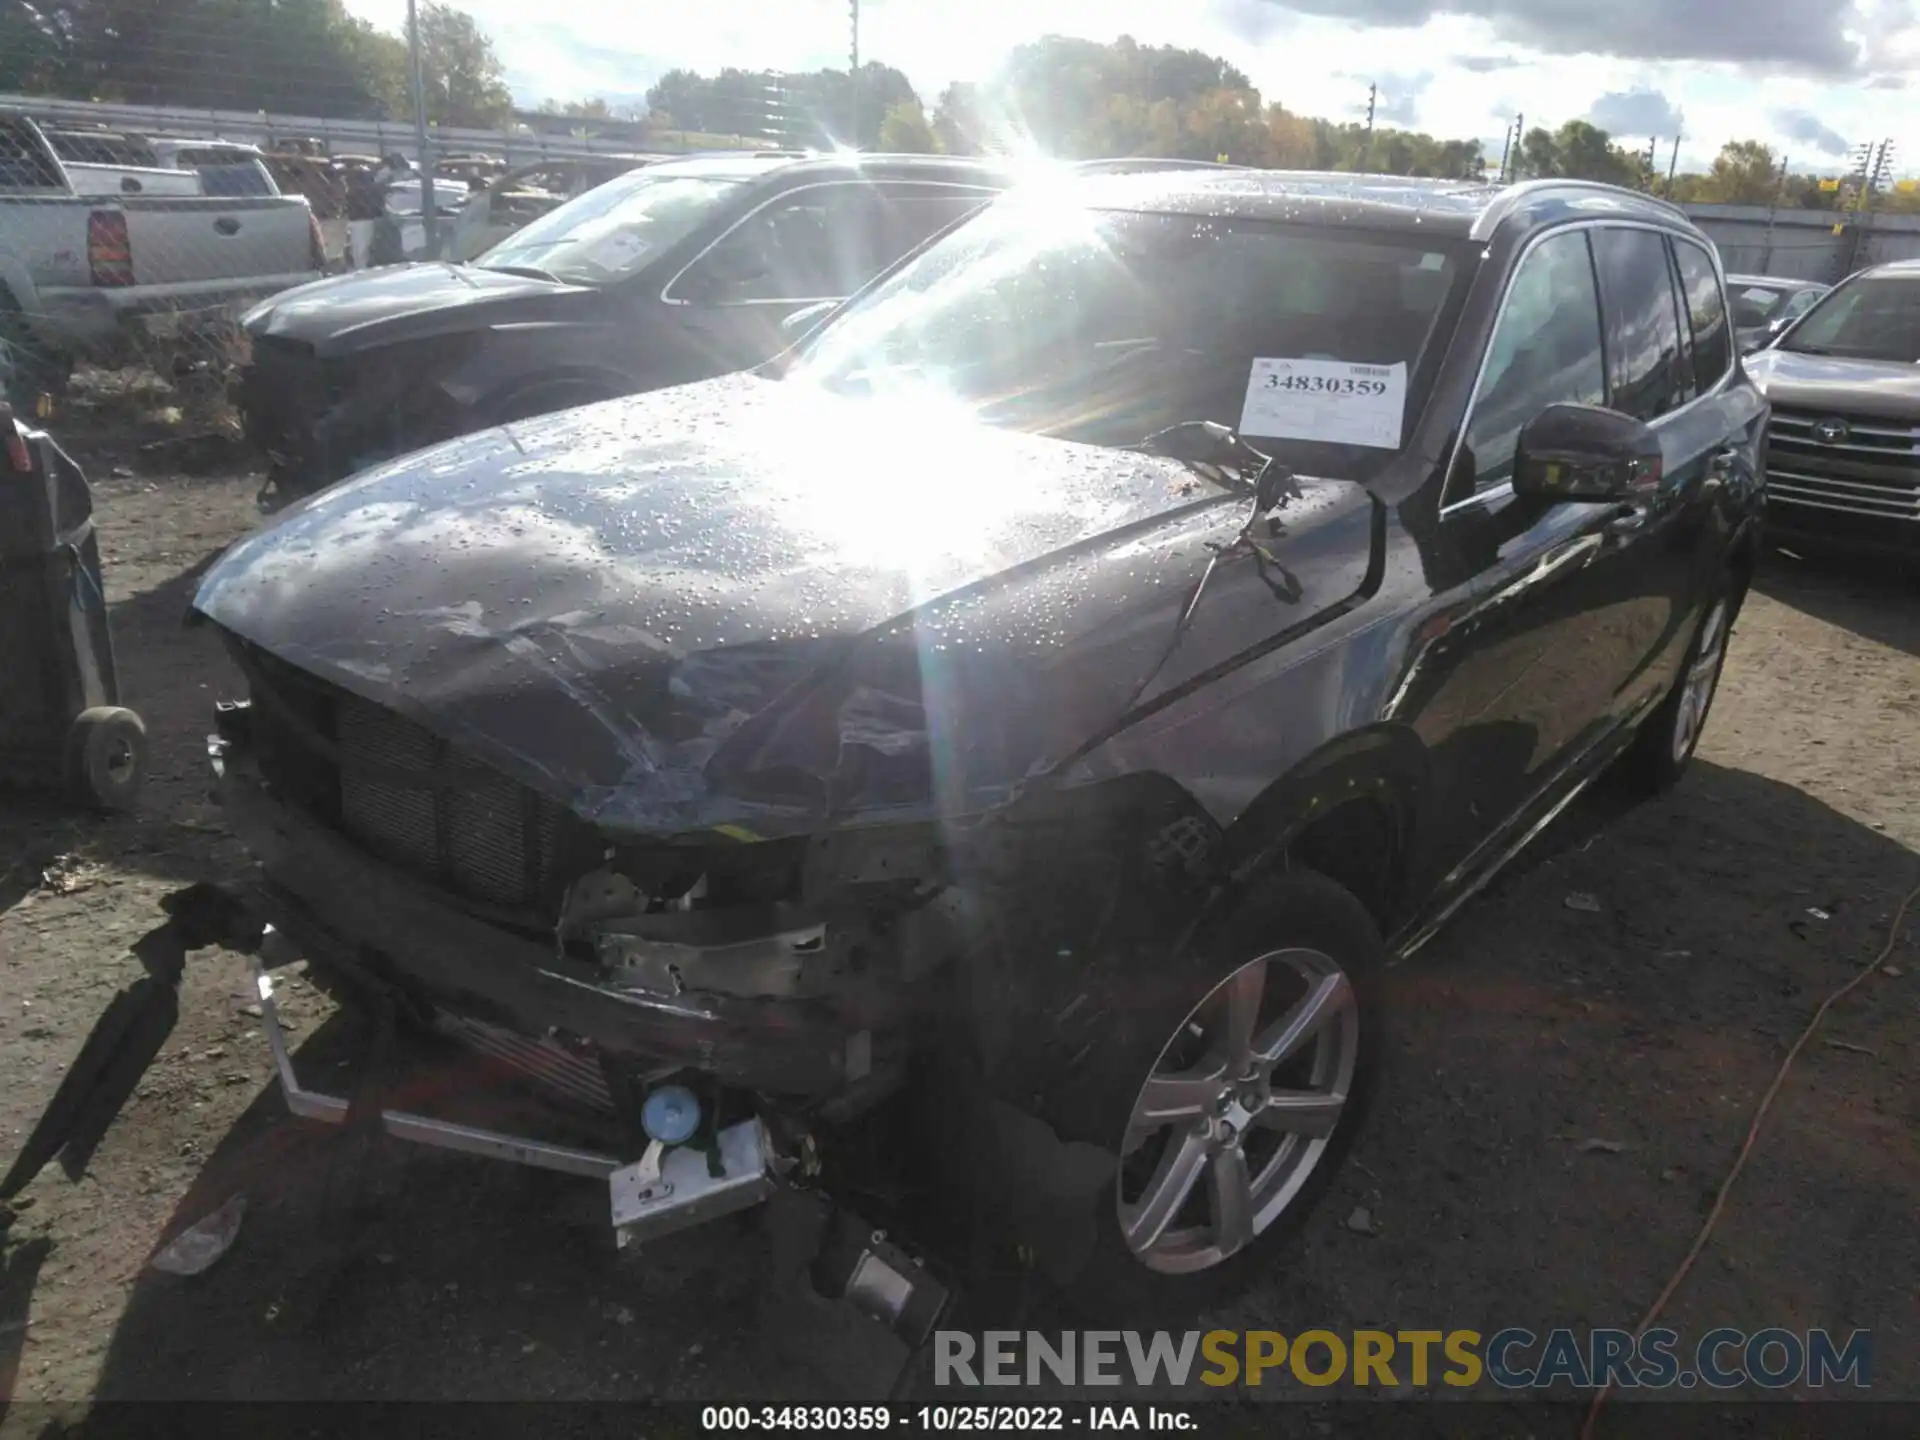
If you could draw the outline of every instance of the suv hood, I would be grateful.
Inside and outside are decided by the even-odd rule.
[[[1920,364],[1815,355],[1769,348],[1746,358],[1748,373],[1775,406],[1920,422]]]
[[[572,410],[463,438],[398,460],[314,497],[227,552],[206,575],[194,608],[242,641],[415,721],[607,829],[673,834],[727,823],[767,836],[817,828],[826,813],[984,804],[1125,715],[1166,669],[1182,611],[1215,546],[1237,535],[1250,503],[1158,458],[1049,440],[822,394],[798,384],[738,376]],[[1314,547],[1315,519],[1370,510],[1360,489],[1311,481],[1289,508],[1285,554],[1305,581],[1283,600],[1262,587],[1276,629],[1353,590],[1366,563],[1364,518]]]
[[[352,352],[374,344],[386,344],[505,322],[569,317],[596,306],[605,298],[596,289],[465,265],[431,262],[387,267],[323,279],[279,293],[248,311],[243,323],[252,337],[268,336],[305,343],[323,358]]]

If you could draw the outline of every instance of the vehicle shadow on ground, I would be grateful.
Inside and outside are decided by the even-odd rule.
[[[1201,1326],[1410,1325],[1630,1324],[1687,1244],[1746,1123],[1746,1105],[1710,1104],[1709,1088],[1756,1094],[1778,1052],[1776,1036],[1789,1036],[1862,948],[1879,943],[1885,913],[1920,873],[1914,854],[1788,785],[1701,762],[1674,794],[1626,814],[1611,791],[1570,809],[1528,859],[1388,983],[1401,1026],[1388,1062],[1388,1095],[1327,1203],[1249,1294]],[[598,1184],[380,1141],[371,1150],[357,1207],[329,1202],[331,1168],[350,1143],[336,1131],[287,1118],[276,1085],[225,1136],[176,1213],[170,1234],[245,1192],[247,1217],[231,1252],[197,1279],[143,1275],[104,1359],[99,1399],[841,1398],[819,1373],[791,1363],[754,1320],[766,1262],[753,1222],[738,1217],[616,1257]],[[1743,1185],[1769,1242],[1694,1283],[1743,1314],[1807,1314],[1904,1334],[1920,1322],[1902,1279],[1920,1271],[1920,1236],[1888,1221],[1906,1200],[1884,1179],[1848,1170],[1844,1150],[1811,1155],[1777,1139]],[[300,1047],[304,1082],[339,1090],[365,1037],[338,1017]],[[1875,1386],[1920,1392],[1920,1379],[1889,1355]],[[1608,1136],[1622,1151],[1581,1155],[1568,1140]],[[1354,1205],[1370,1207],[1372,1232],[1358,1235],[1346,1218]],[[333,1298],[316,1310],[303,1297],[330,1274]],[[1575,890],[1598,897],[1598,913],[1562,903]],[[1621,1060],[1623,1047],[1651,1053],[1639,1067]],[[1830,917],[1808,929],[1809,906]]]
[[[1869,558],[1838,559],[1830,557],[1793,558],[1770,552],[1755,578],[1755,588],[1782,604],[1912,656],[1920,656],[1920,571]]]

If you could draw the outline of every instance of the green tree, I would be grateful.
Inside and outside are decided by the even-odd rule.
[[[877,137],[878,150],[893,153],[935,153],[939,148],[938,138],[919,101],[900,101],[889,108],[882,120]]]
[[[468,13],[429,0],[419,10],[421,70],[428,118],[435,124],[452,127],[493,128],[506,124],[512,113],[512,101],[500,63],[489,39]]]
[[[1778,197],[1780,185],[1775,158],[1770,148],[1759,141],[1743,140],[1725,143],[1716,157],[1705,180],[1700,198],[1719,203],[1762,205],[1770,203]]]
[[[1633,188],[1641,187],[1647,180],[1639,157],[1612,143],[1608,133],[1582,120],[1571,120],[1551,132],[1539,126],[1527,131],[1519,148],[1517,172],[1522,178],[1566,178],[1590,180]]]

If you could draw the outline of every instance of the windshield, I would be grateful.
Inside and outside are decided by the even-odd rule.
[[[1422,401],[1432,337],[1457,271],[1452,242],[1252,220],[1088,210],[1035,199],[997,203],[877,286],[821,332],[788,369],[789,378],[848,394],[893,393],[963,406],[981,420],[1096,444],[1127,445],[1168,424],[1205,419],[1228,425],[1298,468],[1355,479],[1370,474],[1397,450]]]
[[[643,170],[618,178],[581,195],[520,229],[473,262],[487,268],[533,268],[576,283],[603,284],[634,275],[649,258],[694,231],[743,181],[686,175],[665,176]]]
[[[1888,274],[1857,279],[1833,291],[1809,311],[1779,347],[1788,351],[1910,363],[1920,360],[1920,274]]]

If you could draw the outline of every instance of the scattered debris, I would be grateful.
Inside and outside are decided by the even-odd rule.
[[[1692,951],[1685,949],[1661,951],[1661,958],[1670,958],[1677,959],[1692,958]]]
[[[624,1326],[632,1324],[635,1318],[634,1312],[628,1307],[624,1305],[617,1305],[609,1308],[605,1313],[607,1318],[617,1325]]]
[[[1820,907],[1808,907],[1806,914],[1819,921],[1827,921],[1832,918],[1830,912]]]
[[[1874,1058],[1878,1058],[1878,1051],[1873,1049],[1837,1039],[1830,1039],[1824,1042],[1828,1048],[1854,1053]]]
[[[1627,1146],[1622,1142],[1599,1138],[1587,1138],[1578,1147],[1578,1153],[1595,1153],[1618,1154],[1626,1150]]]
[[[1565,897],[1564,904],[1567,909],[1589,913],[1602,913],[1602,905],[1595,895],[1583,892],[1571,892]]]
[[[102,872],[100,866],[77,855],[64,855],[56,858],[41,873],[41,888],[49,893],[62,896],[79,893],[99,882]]]
[[[1889,964],[1882,967],[1882,974],[1888,977],[1895,978],[1901,978],[1905,973],[1903,969],[1897,966]]]
[[[228,1251],[238,1234],[246,1205],[246,1197],[241,1194],[232,1197],[214,1212],[183,1231],[157,1252],[150,1262],[151,1268],[168,1274],[192,1276],[205,1272]]]
[[[1379,1232],[1370,1211],[1364,1207],[1356,1207],[1346,1219],[1344,1228],[1354,1233],[1369,1236],[1376,1236]]]
[[[241,1013],[252,1018],[260,1018],[263,1013],[261,1006],[257,1004],[249,1004],[241,1007]]]

